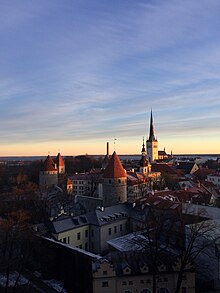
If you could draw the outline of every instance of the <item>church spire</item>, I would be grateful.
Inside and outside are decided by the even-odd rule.
[[[152,109],[151,110],[150,125],[149,142],[150,141],[155,141],[156,140],[154,132],[153,118]]]
[[[144,136],[143,138],[142,151],[141,151],[143,156],[144,153],[146,155],[145,143],[144,142]]]

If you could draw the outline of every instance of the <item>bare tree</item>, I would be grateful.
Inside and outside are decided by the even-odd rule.
[[[143,253],[147,253],[152,272],[152,276],[153,282],[152,286],[153,288],[153,293],[157,293],[157,277],[159,273],[158,264],[159,266],[160,258],[161,254],[165,253],[169,245],[169,241],[171,232],[175,221],[169,217],[165,211],[157,211],[153,206],[149,206],[150,211],[149,211],[147,220],[143,223],[142,227],[145,227],[140,234],[140,231],[136,232],[134,237],[131,239],[131,243],[137,245],[138,249],[142,251]]]
[[[9,283],[10,279],[10,273],[17,270],[17,277],[14,286],[15,288],[18,284],[18,282],[22,272],[31,254],[33,235],[28,223],[29,219],[28,213],[23,210],[19,210],[19,211],[8,213],[6,217],[0,220],[0,253],[1,271],[6,277],[5,292],[8,292]]]
[[[182,210],[178,210],[177,214],[167,211],[160,211],[156,208],[152,206],[149,206],[150,212],[146,222],[142,224],[143,229],[140,236],[140,232],[137,233],[137,237],[134,237],[131,241],[132,243],[137,245],[143,252],[148,254],[152,269],[153,285],[153,293],[156,293],[157,289],[158,262],[161,254],[166,252],[171,254],[170,250],[175,251],[175,254],[178,259],[177,281],[176,286],[175,293],[181,292],[181,288],[184,275],[186,271],[194,266],[202,254],[210,257],[214,255],[210,250],[216,239],[215,226],[212,222],[203,220],[203,216],[202,212],[194,216],[190,217],[190,220],[182,214]],[[202,262],[203,270],[207,269],[206,263]]]
[[[195,266],[196,270],[203,271],[203,272],[207,270],[208,264],[204,262],[202,263],[202,267],[196,265],[200,257],[205,255],[209,258],[213,257],[212,251],[212,247],[215,243],[216,239],[215,233],[216,227],[215,223],[213,221],[209,221],[201,220],[202,216],[202,212],[193,217],[191,224],[185,226],[186,222],[183,217],[180,222],[182,227],[180,229],[178,233],[183,240],[183,244],[179,250],[179,269],[175,293],[179,293],[180,291],[184,273],[185,270],[192,264]]]

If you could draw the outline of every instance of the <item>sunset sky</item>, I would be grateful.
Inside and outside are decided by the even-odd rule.
[[[113,151],[114,135],[117,139],[115,147],[118,154],[131,154],[140,153],[143,135],[146,139],[149,133],[150,110],[153,109],[155,132],[159,142],[159,149],[166,147],[167,152],[180,153],[220,153],[220,0],[215,0],[123,0],[0,0],[0,38],[1,42],[0,53],[0,156],[19,155],[40,155],[55,154],[60,150],[63,155],[90,154],[104,154],[106,141],[110,141],[110,150]]]

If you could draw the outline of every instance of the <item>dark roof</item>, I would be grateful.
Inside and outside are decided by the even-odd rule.
[[[161,172],[162,174],[167,173],[165,174],[176,175],[181,176],[182,174],[180,170],[177,170],[168,165],[169,164],[163,163],[159,163],[155,164],[152,164],[151,170],[154,172]]]
[[[195,164],[194,162],[179,162],[177,166],[177,169],[185,170],[186,171],[190,173],[190,172]]]
[[[130,210],[130,206],[126,204],[118,204],[116,205],[104,208],[100,208],[90,212],[86,214],[85,215],[89,224],[101,226],[107,224],[108,222],[112,222],[117,221],[121,218],[129,216],[128,215]]]
[[[62,232],[70,230],[74,228],[79,227],[84,225],[88,225],[88,223],[86,218],[83,214],[83,216],[71,217],[62,217],[59,219],[46,223],[46,225],[50,232],[53,233],[57,234]]]
[[[115,151],[114,151],[108,164],[103,174],[103,178],[119,178],[126,177],[126,174],[124,169]]]
[[[162,155],[166,156],[167,155],[166,151],[162,150],[164,151],[158,151],[158,155]]]

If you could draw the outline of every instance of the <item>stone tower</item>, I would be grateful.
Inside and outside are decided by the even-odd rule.
[[[150,124],[150,128],[149,139],[147,141],[147,157],[150,162],[150,163],[158,159],[158,142],[155,136],[154,131],[153,119],[152,110],[151,111]]]
[[[105,170],[103,174],[103,206],[105,207],[114,205],[118,203],[122,203],[127,201],[127,177],[124,169],[115,151],[114,151]]]
[[[143,142],[141,154],[142,154],[141,159],[139,163],[139,172],[145,174],[143,175],[147,175],[150,171],[151,173],[151,164],[150,166],[148,159],[147,161],[145,146],[144,142],[144,138],[143,137]]]
[[[57,167],[52,158],[51,158],[49,154],[44,162],[42,170],[40,171],[39,180],[39,184],[41,188],[45,188],[52,187],[58,184],[58,172]]]
[[[58,174],[65,174],[65,163],[60,153],[59,152],[56,159]]]

